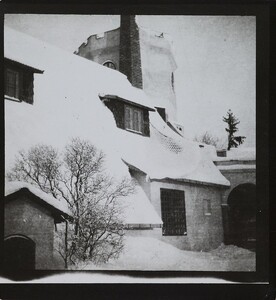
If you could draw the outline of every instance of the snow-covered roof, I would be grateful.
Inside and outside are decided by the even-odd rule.
[[[141,90],[132,87],[125,75],[79,56],[69,53],[11,29],[5,27],[5,39],[4,50],[5,56],[24,64],[43,70],[44,74],[34,75],[34,104],[32,105],[23,102],[5,101],[5,166],[7,171],[14,163],[16,154],[22,149],[26,150],[36,144],[49,144],[61,151],[73,136],[88,140],[105,153],[105,159],[108,172],[115,178],[130,176],[127,166],[122,159],[146,173],[153,179],[167,178],[189,180],[221,185],[229,185],[229,183],[214,165],[211,159],[201,151],[196,143],[186,140],[170,129],[157,112],[150,112],[150,137],[146,137],[117,128],[112,112],[100,100],[99,95],[105,94],[114,95],[141,103],[146,100]],[[139,223],[147,222],[151,224],[161,221],[156,219],[155,210],[150,204],[149,200],[138,188],[138,196],[130,196],[126,199],[136,212],[128,215],[128,222],[131,222],[130,215]],[[144,202],[143,207],[148,207],[149,214],[146,220],[142,212],[139,201]],[[152,221],[148,222],[151,216]]]
[[[159,225],[163,224],[162,220],[155,210],[150,202],[149,202],[147,197],[145,193],[142,188],[138,185],[136,187],[136,192],[131,198],[131,204],[130,201],[126,201],[124,215],[125,213],[125,224],[134,225],[140,224],[155,225]]]
[[[225,157],[217,157],[213,160],[216,161],[221,161],[240,160],[238,161],[247,160],[252,160],[252,161],[256,160],[256,148],[254,147],[242,147],[242,146],[238,148],[233,148],[228,151],[227,152],[227,156]]]
[[[164,179],[166,178],[187,181],[196,181],[202,183],[229,186],[229,182],[219,171],[212,161],[208,152],[205,152],[199,148],[198,144],[188,140],[180,136],[168,127],[158,113],[150,113],[150,138],[134,135],[125,131],[120,131],[123,140],[128,141],[124,146],[122,150],[122,157],[129,165],[133,166],[147,174],[152,179]]]
[[[72,216],[67,204],[65,201],[59,200],[50,195],[46,193],[34,186],[25,182],[15,181],[11,181],[13,182],[5,182],[5,196],[8,196],[17,192],[23,189],[26,189],[49,205],[51,206],[60,212],[70,216]]]
[[[88,140],[105,153],[105,164],[108,168],[108,172],[116,179],[130,176],[128,168],[122,160],[121,146],[126,142],[120,139],[120,131],[117,127],[113,115],[99,99],[99,94],[109,94],[128,97],[133,89],[135,95],[144,93],[132,87],[125,75],[81,57],[67,52],[9,28],[5,27],[5,39],[4,50],[5,56],[17,61],[39,69],[44,70],[44,74],[34,75],[34,105],[23,102],[5,101],[5,167],[7,171],[12,167],[19,150],[23,149],[27,150],[32,146],[38,144],[49,144],[61,151],[73,136]],[[131,195],[125,200],[129,202],[128,210],[133,205],[137,211],[135,222],[144,223],[144,216],[138,208],[139,202],[131,200],[138,197]],[[148,209],[152,216],[156,213],[152,206],[148,204]],[[139,201],[145,203],[150,201],[143,195]],[[154,216],[152,222],[146,222],[152,224],[157,221]]]
[[[250,165],[246,164],[234,164],[232,165],[219,165],[217,166],[219,170],[247,170],[251,169],[249,170],[254,170],[256,169],[256,165],[254,164]]]
[[[150,105],[150,101],[149,97],[145,94],[143,90],[133,87],[132,87],[128,89],[125,89],[118,95],[101,94],[100,97],[103,98],[107,98],[113,100],[119,100],[135,105],[143,107],[151,111],[155,111],[155,109]]]
[[[5,61],[13,64],[17,64],[21,66],[23,66],[27,68],[33,72],[35,73],[39,73],[42,74],[43,72],[43,70],[40,70],[32,66],[28,65],[24,64],[26,63],[21,63],[17,61],[7,58],[5,58]]]

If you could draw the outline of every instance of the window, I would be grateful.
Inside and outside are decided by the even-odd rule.
[[[109,68],[116,70],[115,64],[114,63],[110,61],[105,61],[107,62],[103,63],[103,65]]]
[[[174,73],[171,73],[171,80],[172,90],[175,91],[174,82]]]
[[[5,88],[5,95],[15,98],[19,99],[19,72],[10,69],[6,69]]]
[[[142,133],[143,115],[143,111],[138,108],[136,108],[125,105],[125,129],[131,130]]]
[[[163,225],[163,236],[173,236],[186,235],[186,219],[185,206],[184,191],[167,189],[161,189],[161,209]]]
[[[23,101],[32,104],[33,102],[33,72],[29,70],[17,67],[7,67],[5,70],[5,91],[6,99],[21,101]]]
[[[211,200],[209,199],[205,199],[203,200],[204,202],[204,214],[207,215],[211,215]]]
[[[22,101],[32,104],[33,102],[33,97],[34,77],[34,73],[42,74],[43,71],[34,68],[30,66],[25,65],[9,59],[5,58],[4,62],[5,72],[4,71],[5,82],[4,86],[5,92],[5,99],[10,100],[17,101],[21,102]]]

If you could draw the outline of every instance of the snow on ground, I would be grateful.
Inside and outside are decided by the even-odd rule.
[[[95,273],[86,271],[82,272],[67,272],[59,274],[50,275],[40,278],[27,281],[16,281],[16,283],[56,283],[87,283],[91,284],[104,283],[120,283],[118,284],[127,283],[166,283],[164,284],[173,283],[203,283],[207,284],[212,283],[235,283],[235,282],[222,279],[215,278],[209,277],[199,277],[197,278],[193,277],[189,278],[189,277],[178,276],[174,275],[173,277],[148,277],[139,276],[139,277],[127,275],[123,275],[102,273],[97,272]],[[0,283],[15,283],[13,280],[1,277],[0,278]]]
[[[154,238],[144,237],[125,237],[125,247],[123,252],[117,260],[111,260],[106,264],[100,266],[96,266],[91,263],[78,264],[77,270],[150,270],[156,271],[160,270],[191,271],[255,271],[255,253],[232,245],[225,246],[223,244],[216,249],[209,252],[184,251],[164,242]]]

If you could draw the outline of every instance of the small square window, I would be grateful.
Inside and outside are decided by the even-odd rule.
[[[204,208],[204,215],[211,215],[212,213],[211,200],[209,199],[205,199],[203,200],[204,204],[203,202]]]

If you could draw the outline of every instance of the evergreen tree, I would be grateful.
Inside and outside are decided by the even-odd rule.
[[[234,147],[235,148],[236,148],[241,144],[245,141],[243,140],[247,137],[241,136],[234,136],[234,135],[238,130],[237,126],[240,122],[235,116],[231,110],[232,109],[229,109],[226,117],[223,117],[223,121],[228,124],[228,128],[225,128],[228,134],[228,146],[227,150],[229,150]]]

